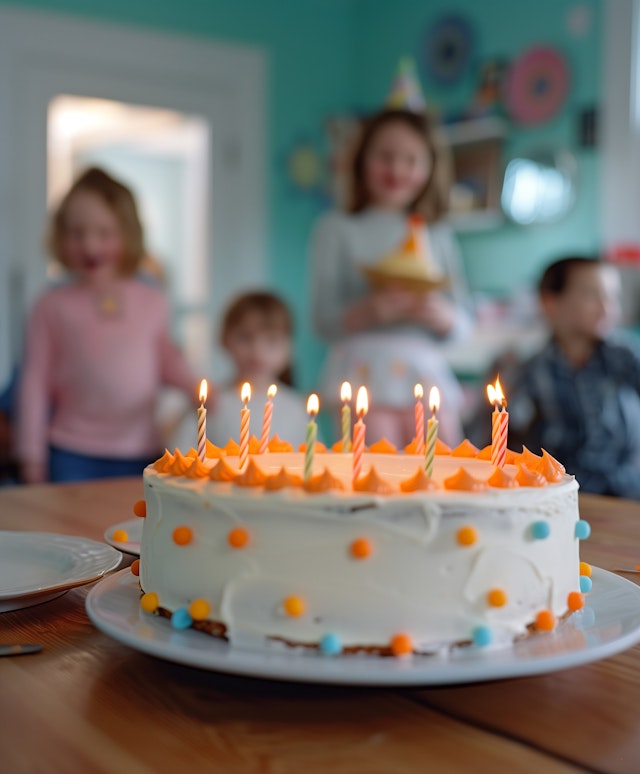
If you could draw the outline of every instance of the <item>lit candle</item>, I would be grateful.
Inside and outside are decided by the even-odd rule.
[[[259,453],[264,454],[268,448],[273,410],[273,399],[277,392],[277,385],[271,384],[267,391],[267,401],[265,402],[261,438]]]
[[[440,396],[438,388],[434,386],[430,389],[429,404],[432,414],[427,424],[427,430],[425,460],[425,471],[428,476],[432,477],[433,473],[436,443],[438,438],[439,422],[437,418],[437,411],[440,406]]]
[[[206,421],[207,411],[204,405],[207,399],[207,391],[208,387],[205,379],[202,379],[200,386],[199,394],[200,406],[197,410],[197,453],[201,461],[204,461],[206,456]]]
[[[361,386],[358,391],[356,399],[356,412],[359,420],[354,424],[353,437],[353,464],[352,479],[354,484],[360,476],[362,471],[365,442],[366,429],[364,421],[364,417],[368,410],[368,396],[366,388]]]
[[[425,432],[424,419],[423,388],[421,384],[416,384],[414,388],[414,394],[416,401],[414,413],[415,415],[415,429],[416,453],[422,455],[425,451]]]
[[[248,403],[251,397],[251,388],[249,383],[245,382],[242,386],[241,391],[241,399],[243,403],[243,407],[241,411],[240,432],[240,439],[239,468],[242,470],[247,462],[248,458],[250,430],[250,411],[248,408]]]
[[[349,381],[344,381],[341,386],[340,396],[343,403],[341,415],[342,431],[342,451],[347,452],[351,451],[351,413],[350,402],[352,398],[352,389]]]
[[[495,385],[487,385],[487,393],[490,403],[494,406],[494,410],[492,414],[492,447],[491,462],[495,467],[503,468],[506,460],[509,415],[506,409],[506,400],[498,378],[497,377]]]
[[[314,393],[309,396],[307,403],[307,413],[309,414],[310,420],[307,426],[305,442],[304,478],[305,482],[311,479],[317,434],[317,426],[315,419],[319,411],[319,400],[318,395]]]

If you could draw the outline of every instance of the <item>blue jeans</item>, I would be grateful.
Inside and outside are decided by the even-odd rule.
[[[94,457],[69,451],[54,447],[50,447],[49,454],[49,480],[53,482],[63,482],[80,481],[105,478],[141,475],[144,468],[160,456],[127,459]]]

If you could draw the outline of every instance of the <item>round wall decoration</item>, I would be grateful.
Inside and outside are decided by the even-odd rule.
[[[451,85],[460,79],[466,72],[472,59],[474,40],[473,29],[467,18],[458,14],[447,14],[438,18],[429,28],[426,35],[423,56],[423,61],[425,70],[430,79],[440,85]]]
[[[513,120],[526,125],[539,124],[549,120],[558,112],[565,100],[569,86],[569,72],[564,57],[554,49],[549,47],[536,47],[526,51],[512,63],[507,74],[505,86],[505,102],[508,113]]]

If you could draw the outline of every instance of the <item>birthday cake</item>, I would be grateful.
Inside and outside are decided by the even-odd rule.
[[[276,451],[251,455],[241,470],[235,448],[215,450],[216,458],[168,452],[144,471],[145,500],[135,510],[145,517],[138,572],[143,610],[168,616],[176,629],[193,626],[240,646],[262,644],[312,648],[326,654],[372,652],[381,655],[442,652],[458,646],[509,643],[525,635],[553,629],[559,620],[584,604],[584,592],[590,590],[590,568],[579,560],[579,541],[588,536],[590,526],[579,517],[576,481],[549,454],[509,453],[503,468],[490,463],[490,447],[480,452],[467,442],[435,456],[432,476],[425,475],[422,455],[388,452],[384,444],[375,445],[364,454],[361,476],[354,483],[352,453],[317,452],[311,474],[304,481],[305,453]]]
[[[423,219],[418,216],[414,215],[408,218],[408,236],[402,244],[390,252],[382,256],[374,263],[361,268],[372,287],[400,286],[418,292],[422,292],[445,287],[448,281],[445,275],[434,265],[427,247],[422,238]]]

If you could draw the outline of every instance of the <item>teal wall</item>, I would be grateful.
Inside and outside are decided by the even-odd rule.
[[[522,228],[506,223],[494,230],[463,234],[460,238],[471,286],[476,290],[502,294],[534,279],[545,262],[564,250],[594,250],[599,243],[598,200],[598,152],[577,147],[577,111],[598,104],[600,93],[602,0],[538,0],[534,3],[512,0],[459,0],[453,5],[445,0],[209,0],[17,0],[1,4],[64,12],[164,31],[260,46],[269,59],[267,193],[269,271],[272,284],[281,289],[294,308],[299,326],[297,344],[300,384],[305,390],[313,385],[324,350],[310,332],[308,316],[306,252],[310,227],[326,203],[319,195],[297,192],[285,174],[286,154],[301,140],[322,148],[324,120],[328,114],[376,109],[385,98],[399,57],[409,52],[419,60],[427,28],[442,14],[454,10],[463,14],[472,22],[476,44],[475,61],[498,56],[512,58],[534,44],[545,43],[557,47],[567,57],[573,83],[568,101],[559,114],[538,130],[512,127],[505,149],[505,158],[531,149],[560,146],[572,148],[578,157],[580,184],[578,200],[568,217],[554,225]],[[472,74],[447,89],[437,87],[421,68],[423,86],[431,105],[445,113],[461,111],[469,102],[476,83]],[[585,35],[569,34],[568,13],[577,7],[583,7],[592,15]]]

